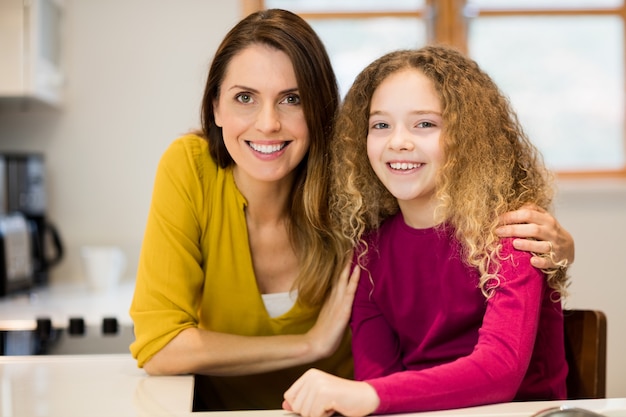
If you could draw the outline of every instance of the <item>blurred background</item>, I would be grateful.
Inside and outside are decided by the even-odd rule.
[[[298,12],[314,26],[328,47],[344,94],[355,76],[369,61],[392,49],[418,47],[428,42],[443,42],[455,45],[477,60],[509,96],[532,140],[539,146],[549,166],[558,174],[555,212],[561,224],[572,233],[576,242],[576,261],[570,270],[573,279],[566,307],[604,310],[608,318],[608,366],[607,395],[626,398],[626,327],[620,322],[626,315],[626,156],[624,128],[624,22],[626,10],[622,0],[359,0],[265,0],[220,1],[216,0],[52,0],[55,26],[60,29],[57,41],[42,39],[41,51],[60,67],[60,73],[48,76],[57,87],[51,92],[25,87],[22,98],[6,85],[8,66],[0,70],[0,153],[32,153],[43,156],[45,170],[46,218],[57,227],[65,248],[62,261],[50,270],[50,284],[84,281],[79,249],[85,245],[114,245],[123,248],[127,261],[125,281],[133,281],[157,164],[162,152],[175,138],[199,126],[200,102],[207,70],[216,47],[231,26],[250,11],[266,7],[282,7]],[[23,4],[22,0],[0,0],[0,36],[10,29],[9,4]]]

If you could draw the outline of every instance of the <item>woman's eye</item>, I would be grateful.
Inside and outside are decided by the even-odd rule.
[[[295,94],[289,94],[283,99],[282,103],[287,104],[296,105],[300,104],[301,101],[300,96],[299,96]]]
[[[236,100],[242,103],[247,104],[252,102],[252,96],[249,94],[245,93],[241,93],[236,95]]]
[[[428,128],[435,127],[435,124],[431,122],[425,121],[417,124],[417,127],[422,128]]]

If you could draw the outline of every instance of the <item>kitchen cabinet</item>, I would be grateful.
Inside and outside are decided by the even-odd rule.
[[[0,72],[0,109],[43,105],[56,108],[61,105],[63,97],[63,78],[61,56],[62,46],[63,0],[0,0]]]

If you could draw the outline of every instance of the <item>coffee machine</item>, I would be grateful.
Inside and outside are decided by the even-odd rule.
[[[49,270],[63,258],[63,245],[58,231],[54,225],[50,223],[46,216],[47,202],[45,184],[45,168],[43,155],[36,153],[0,153],[0,225],[11,224],[10,228],[0,227],[0,292],[0,296],[31,286],[40,286],[48,283]],[[28,259],[30,266],[22,267],[19,271],[30,271],[29,275],[14,279],[14,284],[21,281],[21,285],[8,285],[10,273],[15,274],[17,259]],[[25,220],[22,227],[21,217]],[[10,233],[2,233],[10,229]],[[26,241],[22,235],[27,235]],[[14,244],[17,240],[21,244]],[[30,252],[27,256],[24,251]]]

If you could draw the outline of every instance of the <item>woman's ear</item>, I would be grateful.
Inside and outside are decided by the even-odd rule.
[[[213,112],[214,116],[215,124],[217,127],[222,127],[222,124],[220,120],[221,120],[219,114],[220,114],[219,109],[219,101],[218,99],[214,99],[213,102]]]

